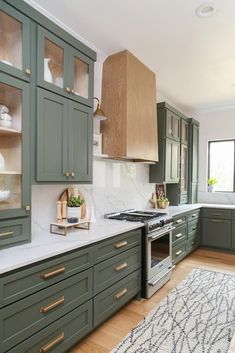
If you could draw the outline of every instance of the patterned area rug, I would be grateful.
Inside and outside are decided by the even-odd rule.
[[[111,353],[227,353],[235,330],[235,276],[195,268],[181,284],[179,285],[141,322],[127,336]]]

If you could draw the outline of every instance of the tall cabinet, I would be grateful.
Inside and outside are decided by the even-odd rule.
[[[1,40],[0,59],[0,249],[16,244],[21,244],[30,240],[30,167],[29,163],[30,155],[30,124],[29,120],[30,112],[30,90],[29,86],[30,76],[30,65],[29,28],[30,22],[28,18],[1,1],[0,10],[0,36]]]
[[[189,152],[189,203],[197,203],[198,187],[198,174],[199,152],[199,122],[192,118],[190,118],[189,121],[189,147],[190,145]]]

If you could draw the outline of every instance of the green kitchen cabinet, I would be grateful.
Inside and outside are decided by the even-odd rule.
[[[232,220],[232,249],[235,250],[235,220]]]
[[[181,118],[177,114],[173,112],[169,109],[167,109],[165,115],[166,113],[166,136],[177,141],[180,141],[180,122]]]
[[[37,93],[37,181],[45,181],[50,182],[63,181],[90,182],[92,178],[92,109],[86,106],[67,99],[51,92],[38,88]]]
[[[180,166],[180,143],[173,141],[175,140],[166,139],[165,148],[166,149],[165,154],[165,181],[167,182],[174,183],[178,183],[179,181],[180,174],[179,170]]]
[[[180,196],[181,200],[184,196],[185,198],[184,202],[179,202],[182,203],[187,203],[188,184],[188,145],[182,144],[180,146]]]
[[[202,218],[201,223],[201,244],[202,246],[213,247],[223,249],[231,249],[232,244],[231,240],[232,230],[231,224],[231,220],[226,219],[206,218]]]
[[[189,118],[189,203],[197,203],[198,181],[198,174],[199,152],[199,124],[196,120],[191,118],[190,120]]]
[[[0,151],[3,161],[0,170],[0,239],[0,248],[11,246],[11,244],[24,243],[30,240],[30,219],[30,205],[30,167],[29,162],[30,140],[30,126],[29,119],[30,97],[29,84],[21,80],[12,77],[4,73],[0,73],[0,91],[1,103],[8,108],[12,118],[12,125],[8,127],[0,127]],[[19,216],[19,221],[16,220]]]
[[[188,145],[189,141],[189,126],[188,119],[186,118],[181,118],[181,125],[180,123],[181,131],[181,137],[180,142],[185,145]]]
[[[30,58],[30,19],[7,4],[2,1],[0,3],[0,36],[1,40],[0,61],[0,71],[11,75],[26,81],[30,80],[31,71]]]
[[[93,103],[93,95],[94,65],[93,60],[88,57],[51,32],[42,27],[38,26],[38,44],[37,67],[37,85],[58,94],[62,95],[67,98],[92,107]]]

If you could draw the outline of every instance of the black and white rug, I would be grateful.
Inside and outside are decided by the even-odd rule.
[[[226,274],[195,268],[181,284],[176,287],[143,321],[139,323],[111,353],[227,353],[235,330],[235,276]]]

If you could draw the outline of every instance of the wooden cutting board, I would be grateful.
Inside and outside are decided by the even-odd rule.
[[[84,198],[84,203],[81,207],[81,219],[85,219],[86,217],[86,208],[85,199],[82,193],[76,188],[66,188],[61,194],[59,198],[59,201],[68,201],[71,196],[72,195],[77,197],[80,196],[83,200]]]

